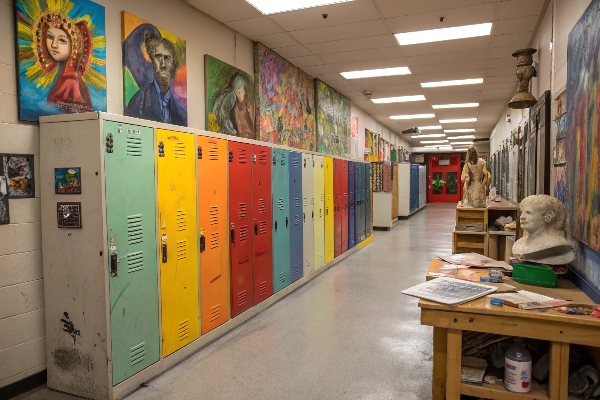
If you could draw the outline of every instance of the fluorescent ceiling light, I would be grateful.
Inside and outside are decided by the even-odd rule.
[[[469,149],[467,148],[455,148],[452,150],[460,152],[466,151]]]
[[[419,119],[435,118],[435,114],[415,114],[411,115],[404,115],[390,116],[390,119],[397,120]]]
[[[417,95],[413,96],[408,96],[392,97],[386,98],[372,99],[372,102],[378,104],[387,103],[402,102],[406,102],[419,101],[426,100],[425,96],[421,95]]]
[[[463,119],[456,119],[442,120],[438,121],[443,124],[456,123],[475,122],[477,121],[477,118],[465,118]]]
[[[452,145],[473,145],[473,144],[472,140],[471,142],[452,142]]]
[[[448,143],[448,140],[435,140],[433,141],[420,141],[421,144],[427,144],[444,143]]]
[[[462,139],[473,139],[474,137],[474,135],[462,135],[464,136],[449,137],[447,138],[451,140]]]
[[[262,13],[265,14],[271,14],[302,9],[315,7],[332,4],[345,2],[353,0],[290,0],[284,1],[262,0],[245,0]]]
[[[475,132],[475,129],[469,128],[471,129],[458,129],[444,130],[445,133],[462,133],[471,132]]]
[[[428,126],[418,127],[418,129],[422,131],[425,130],[435,130],[442,129],[442,126],[440,125],[436,126]]]
[[[450,86],[466,85],[483,83],[483,78],[473,78],[475,79],[454,80],[446,81],[432,82],[420,83],[423,88]]]
[[[400,46],[407,45],[452,40],[465,38],[485,36],[490,35],[492,26],[492,22],[472,25],[462,26],[419,31],[394,34]]]
[[[478,107],[480,103],[463,103],[459,104],[454,104],[436,105],[432,105],[433,110],[434,109],[439,109],[458,108],[463,108]]]
[[[396,67],[390,68],[367,70],[357,71],[342,72],[340,73],[344,78],[349,79],[355,79],[373,77],[391,76],[400,75],[404,75],[411,74],[410,70],[406,67]]]
[[[428,145],[424,147],[427,148],[439,148],[448,149],[452,149],[452,146],[448,145]]]
[[[414,139],[425,138],[430,138],[443,137],[447,136],[444,134],[426,134],[424,135],[420,135],[412,136],[410,137]]]

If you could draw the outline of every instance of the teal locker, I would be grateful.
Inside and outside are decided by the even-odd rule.
[[[314,170],[313,155],[304,153],[302,155],[302,182],[303,216],[303,260],[304,276],[309,275],[314,269],[314,258],[315,254],[314,245]]]
[[[280,290],[291,284],[290,263],[290,217],[289,176],[289,151],[281,149],[274,148],[272,155],[272,199],[273,221],[273,281],[274,293]]]
[[[314,167],[314,242],[315,265],[313,269],[317,269],[321,267],[325,264],[325,200],[324,196],[325,180],[324,157],[322,156],[313,155]]]

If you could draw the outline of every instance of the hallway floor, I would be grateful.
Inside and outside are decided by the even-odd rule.
[[[150,382],[129,396],[126,400],[203,399],[362,399],[383,400],[388,399],[431,399],[432,347],[432,327],[421,326],[417,299],[400,294],[402,290],[424,281],[430,260],[438,255],[451,253],[452,233],[455,222],[455,204],[433,203],[407,220],[401,220],[392,231],[375,231],[373,242],[244,324]],[[17,398],[21,400],[66,400],[72,397],[40,388]]]

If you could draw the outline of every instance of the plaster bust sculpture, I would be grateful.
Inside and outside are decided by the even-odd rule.
[[[520,260],[552,265],[563,265],[575,261],[575,253],[565,236],[566,213],[563,204],[555,198],[547,195],[533,195],[524,199],[520,204],[521,215],[520,220],[521,226],[525,232],[524,236],[515,242],[512,249],[514,256]]]

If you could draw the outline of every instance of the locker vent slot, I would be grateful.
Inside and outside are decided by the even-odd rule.
[[[285,154],[281,154],[280,161],[280,165],[286,165],[286,158]]]
[[[264,199],[259,199],[259,213],[263,214],[264,213],[266,212],[266,203]]]
[[[145,350],[145,342],[143,342],[135,346],[130,349],[130,365],[132,366],[138,363],[143,361],[145,358],[146,353]]]
[[[176,142],[174,146],[174,157],[177,159],[185,159],[186,157],[186,147],[184,143],[180,142]]]
[[[295,198],[294,201],[294,206],[299,208],[301,204],[300,203],[300,198]]]
[[[210,209],[210,225],[218,225],[219,221],[219,213],[218,206],[211,206]]]
[[[211,306],[210,315],[210,322],[214,321],[220,318],[221,314],[221,306],[222,305],[218,304],[212,307]]]
[[[321,201],[324,201],[324,194],[321,194]]]
[[[242,305],[246,303],[247,299],[247,291],[245,290],[238,293],[238,305]]]
[[[214,161],[218,161],[219,159],[219,149],[216,141],[209,141],[209,152],[208,159]]]
[[[127,217],[128,223],[128,245],[138,244],[143,242],[143,235],[142,218],[142,214],[132,215]]]
[[[295,156],[297,157],[293,157],[293,164],[292,162],[293,167],[298,167],[299,165],[299,157]]]
[[[267,283],[268,282],[264,281],[260,283],[259,288],[259,292],[262,296],[262,294],[266,294],[267,290]]]
[[[210,243],[211,249],[215,249],[219,247],[219,236],[218,232],[215,232],[210,235]]]
[[[241,164],[245,164],[248,162],[248,158],[247,151],[246,149],[239,149],[238,152],[238,162]]]
[[[310,204],[312,205],[316,204],[314,202],[314,198],[313,196],[310,200]]]
[[[306,262],[307,266],[307,267],[311,267],[312,265],[312,260],[311,258],[307,258]]]
[[[141,137],[137,137],[127,136],[127,155],[130,156],[141,156],[142,154],[142,139]]]
[[[178,232],[185,231],[187,228],[187,223],[186,214],[184,210],[177,210],[176,213],[176,220],[177,230]]]
[[[284,210],[284,200],[281,198],[279,198],[278,201],[278,209],[280,210]]]
[[[177,260],[182,260],[187,258],[187,240],[177,241]]]
[[[240,236],[239,240],[242,241],[244,241],[248,239],[248,226],[246,225],[242,226],[240,226]]]
[[[306,206],[307,206],[307,199],[305,198],[303,198],[303,205]]]
[[[301,219],[299,215],[295,215],[294,217],[295,221],[295,225],[299,225],[301,221]]]
[[[178,338],[180,341],[186,339],[189,335],[189,319],[187,319],[179,323],[178,334]]]
[[[259,164],[263,165],[267,165],[267,152],[263,150],[259,152],[258,156],[258,160]]]
[[[239,203],[239,218],[241,218],[242,219],[247,217],[247,204],[245,203]]]
[[[285,283],[285,272],[281,272],[280,275],[279,279],[281,284]]]
[[[267,224],[265,220],[259,222],[259,233],[262,234],[266,234],[267,232]]]
[[[293,275],[296,276],[297,276],[299,272],[298,267],[297,265],[294,265],[293,270]]]
[[[127,254],[127,258],[128,270],[129,273],[135,272],[143,269],[144,263],[144,259],[143,252],[137,252],[133,253]]]

